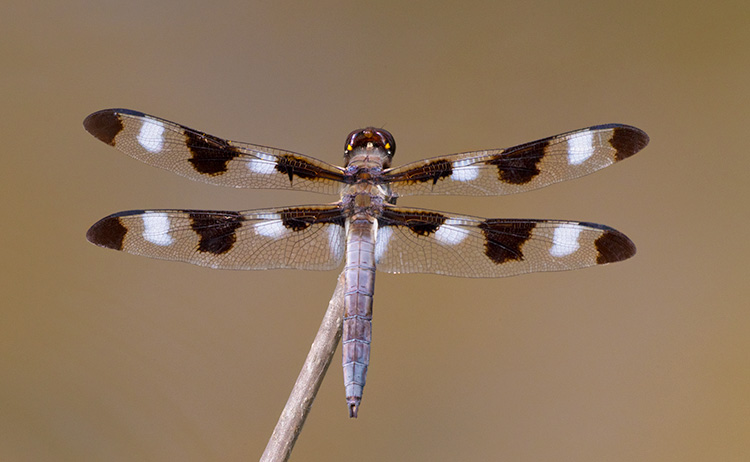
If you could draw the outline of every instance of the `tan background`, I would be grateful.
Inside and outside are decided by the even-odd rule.
[[[589,177],[518,196],[498,198],[408,198],[403,204],[483,216],[581,219],[609,224],[629,234],[640,253],[627,263],[575,272],[539,274],[500,280],[467,280],[426,275],[379,275],[377,285],[372,363],[359,420],[347,418],[338,352],[292,460],[741,461],[750,458],[750,315],[748,303],[748,119],[750,68],[750,8],[747,2],[442,2],[113,2],[77,1],[4,5],[0,25],[2,129],[2,320],[0,327],[0,461],[237,461],[258,459],[296,377],[335,284],[337,272],[222,272],[106,251],[85,242],[87,226],[111,212],[135,208],[240,209],[325,202],[332,198],[303,193],[232,190],[193,182],[134,161],[88,136],[80,123],[89,112],[108,107],[127,107],[158,115],[216,135],[289,149],[338,163],[348,131],[369,124],[386,126],[398,141],[397,164],[450,152],[508,146],[607,121],[629,123],[647,130],[652,143],[633,159]]]

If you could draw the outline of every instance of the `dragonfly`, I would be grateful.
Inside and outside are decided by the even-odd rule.
[[[332,270],[344,263],[345,281],[342,360],[347,405],[350,417],[357,417],[370,359],[373,296],[376,269],[390,273],[431,273],[458,277],[493,278],[532,272],[567,270],[622,261],[635,255],[636,247],[626,235],[608,226],[588,222],[556,220],[485,218],[397,206],[397,198],[412,195],[445,195],[490,196],[523,192],[586,175],[630,157],[645,147],[650,139],[643,131],[630,125],[612,124],[592,126],[508,148],[473,151],[430,158],[394,167],[390,166],[397,147],[393,135],[382,128],[368,127],[352,131],[345,140],[343,167],[295,152],[224,139],[137,111],[125,109],[105,109],[87,116],[83,127],[96,138],[141,161],[194,180],[237,188],[294,190],[339,195],[335,203],[237,211],[185,210],[132,210],[112,214],[96,222],[87,232],[87,240],[99,246],[154,258],[180,261],[211,268],[242,270],[279,269]]]

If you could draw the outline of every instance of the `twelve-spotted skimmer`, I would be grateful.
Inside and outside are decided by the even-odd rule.
[[[343,333],[343,363],[347,402],[351,418],[357,416],[369,362],[375,269],[392,273],[432,273],[465,277],[504,277],[528,272],[565,270],[625,260],[635,254],[635,245],[621,232],[600,224],[572,221],[521,219],[488,219],[395,206],[398,197],[417,194],[498,195],[522,192],[585,175],[636,154],[650,141],[643,131],[627,125],[612,124],[590,127],[509,148],[461,153],[412,162],[400,167],[390,167],[396,146],[393,136],[385,130],[371,127],[353,131],[346,139],[343,168],[294,152],[222,139],[160,118],[125,109],[107,109],[91,114],[83,124],[94,137],[141,161],[196,180],[230,187],[288,189],[340,195],[338,203],[243,211],[170,210],[138,210],[116,213],[100,220],[88,230],[87,239],[100,246],[161,259],[177,260],[214,268],[254,270],[276,268],[324,270],[337,268],[344,259],[346,287]]]

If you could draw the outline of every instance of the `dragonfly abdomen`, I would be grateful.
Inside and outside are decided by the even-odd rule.
[[[367,216],[360,217],[354,216],[348,227],[347,238],[347,253],[345,271],[346,284],[345,301],[345,311],[343,323],[343,364],[347,403],[351,417],[356,417],[366,379],[370,355],[372,304],[375,275],[375,220]]]

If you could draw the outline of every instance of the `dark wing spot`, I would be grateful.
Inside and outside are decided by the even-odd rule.
[[[383,210],[382,219],[378,221],[380,226],[403,226],[407,227],[414,233],[420,236],[428,236],[436,232],[446,220],[445,216],[439,213],[433,212],[415,212],[386,209]]]
[[[417,217],[408,221],[407,225],[411,231],[420,236],[427,236],[436,232],[445,221],[445,217],[436,213],[435,215],[426,220],[425,217]]]
[[[412,169],[401,174],[393,178],[394,179],[414,183],[422,183],[431,181],[434,186],[440,179],[451,176],[453,172],[453,167],[451,162],[443,159],[431,161],[423,166]]]
[[[541,160],[544,156],[548,141],[537,141],[508,149],[499,154],[486,162],[486,164],[497,166],[498,172],[498,176],[501,181],[511,184],[520,185],[528,183],[534,179],[540,172],[538,165]]]
[[[340,182],[346,182],[344,176],[339,172],[317,166],[302,158],[291,155],[278,156],[275,168],[280,173],[288,176],[290,183],[293,183],[294,176],[308,180],[332,180]]]
[[[490,260],[497,264],[501,264],[511,261],[521,261],[524,259],[522,249],[523,244],[530,239],[532,231],[537,224],[533,222],[523,221],[495,220],[492,219],[482,222],[479,226],[485,237],[485,253]]]
[[[122,223],[119,217],[122,214],[114,214],[100,220],[88,229],[86,236],[87,240],[92,243],[102,247],[118,250],[123,250],[123,242],[128,230]]]
[[[228,252],[233,246],[236,241],[236,235],[235,231],[242,226],[243,218],[240,213],[227,211],[228,212],[189,212],[189,216],[191,220],[191,227],[200,237],[198,248],[199,252],[206,252],[218,255]]]
[[[294,210],[292,211],[282,211],[281,214],[282,224],[287,228],[296,232],[303,231],[315,222],[315,216],[310,214],[302,213],[298,210]]]
[[[192,155],[189,161],[197,172],[211,176],[220,175],[226,172],[228,162],[240,155],[239,151],[225,140],[211,135],[201,133],[185,128],[186,144]]]
[[[287,228],[296,232],[303,231],[313,224],[335,224],[343,227],[345,224],[345,218],[340,208],[325,209],[321,210],[312,208],[311,209],[299,208],[282,209],[279,214],[283,225]]]
[[[453,171],[452,163],[446,160],[438,160],[428,163],[423,169],[422,174],[418,181],[424,182],[432,180],[433,185],[437,183],[438,180],[452,175]]]
[[[612,137],[609,142],[611,146],[616,150],[615,159],[618,161],[628,158],[642,149],[648,144],[649,138],[646,133],[639,129],[629,126],[619,126],[614,128]]]
[[[604,232],[595,242],[595,246],[597,250],[597,264],[603,264],[621,261],[632,257],[636,252],[636,248],[633,242],[624,234],[614,229],[600,225],[598,226],[604,228]],[[592,225],[587,223],[585,225]]]
[[[279,156],[275,169],[280,173],[288,175],[291,184],[295,175],[304,179],[315,179],[317,176],[315,172],[316,171],[315,167],[302,159],[289,155]]]
[[[118,113],[112,110],[103,110],[91,114],[85,119],[83,123],[86,130],[91,134],[101,141],[115,147],[115,137],[122,131],[123,125]]]

